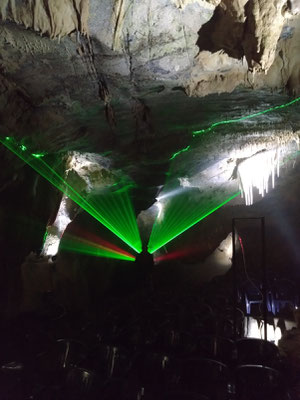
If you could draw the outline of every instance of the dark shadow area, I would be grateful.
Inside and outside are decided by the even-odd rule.
[[[215,9],[213,16],[207,23],[202,26],[198,33],[199,37],[196,44],[198,45],[200,51],[209,51],[213,53],[221,50],[227,53],[231,57],[238,59],[242,58],[244,54],[242,43],[243,39],[245,26],[242,18],[237,12],[242,10],[236,10],[232,1],[224,0]]]

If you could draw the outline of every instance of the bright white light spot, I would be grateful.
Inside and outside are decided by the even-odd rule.
[[[253,338],[257,338],[261,339],[261,333],[258,325],[258,321],[255,319],[251,317],[245,317],[245,329],[246,329],[245,333],[245,337]]]
[[[245,337],[253,338],[264,339],[264,322],[265,321],[261,320],[259,322],[255,319],[251,317],[245,317]],[[267,325],[267,340],[272,342],[276,344],[277,345],[279,340],[281,339],[281,329],[278,327],[275,328],[274,325],[268,324]]]
[[[282,336],[281,329],[278,327],[276,327],[275,330],[275,344],[278,345],[278,341],[280,340]]]
[[[167,199],[171,197],[179,194],[183,192],[182,186],[180,186],[175,189],[171,190],[167,192],[164,192],[160,194],[159,195],[156,199],[157,201],[161,201],[163,199]]]
[[[224,251],[225,256],[230,260],[231,260],[232,256],[232,233],[229,233],[225,240],[220,243],[219,249]]]
[[[180,186],[185,187],[190,187],[192,186],[188,178],[184,177],[180,178],[179,177]]]
[[[253,189],[257,188],[261,196],[264,197],[265,193],[268,193],[270,176],[272,179],[272,189],[275,185],[275,170],[279,177],[279,163],[280,149],[273,149],[275,150],[262,151],[243,161],[238,166],[238,174],[240,189],[245,199],[246,206],[253,204]]]
[[[163,204],[157,199],[158,200],[155,204],[158,209],[158,213],[157,218],[160,219],[162,215],[163,211]]]
[[[48,256],[54,256],[57,254],[59,247],[60,242],[60,238],[56,236],[52,235],[48,234],[50,235],[47,235],[47,238],[43,248],[42,254]]]

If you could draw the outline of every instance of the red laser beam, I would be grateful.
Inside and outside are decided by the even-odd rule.
[[[120,254],[128,257],[135,258],[132,254],[105,240],[92,233],[82,229],[77,226],[72,226],[71,232],[67,234],[68,236],[80,241],[93,247],[99,247],[110,251],[114,253]]]
[[[159,255],[154,258],[154,261],[157,262],[167,261],[177,259],[183,258],[198,253],[201,249],[193,247],[188,247],[177,250],[176,250],[169,252],[166,254]]]

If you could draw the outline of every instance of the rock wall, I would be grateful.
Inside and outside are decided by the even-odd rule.
[[[43,34],[47,34],[52,38],[61,37],[67,35],[76,30],[87,35],[88,31],[89,0],[51,0],[47,1],[39,0],[31,0],[27,2],[17,2],[14,0],[3,0],[0,5],[0,15],[1,19],[15,22],[23,25],[27,28],[31,28]]]
[[[287,8],[286,0],[277,0],[273,1],[259,0],[252,0],[247,3],[245,7],[246,20],[245,23],[245,33],[242,44],[248,64],[251,70],[261,71],[268,71],[274,60],[278,40],[280,36],[285,19],[284,15]]]
[[[105,0],[100,3],[95,0],[51,0],[47,2],[35,0],[26,3],[5,0],[0,7],[0,19],[21,24],[53,38],[66,36],[75,31],[90,36],[86,42],[82,36],[73,37],[73,50],[67,42],[55,45],[33,38],[30,32],[10,32],[10,27],[5,24],[2,32],[11,47],[20,51],[22,63],[26,53],[32,56],[36,63],[45,62],[57,76],[74,76],[72,69],[81,72],[99,86],[97,90],[101,99],[106,105],[106,113],[111,130],[115,131],[116,122],[107,80],[116,88],[124,85],[132,97],[136,98],[144,87],[154,81],[163,83],[164,87],[182,87],[189,96],[204,96],[211,93],[230,92],[240,85],[252,88],[286,88],[291,92],[298,94],[298,31],[300,6],[298,0],[289,1],[283,0],[159,0],[132,2],[128,0]],[[56,50],[61,59],[54,66],[48,56]],[[10,62],[8,54],[3,65],[4,70],[18,68]],[[74,57],[74,50],[81,58]],[[2,52],[7,53],[5,46]]]
[[[285,0],[268,1],[264,0],[222,0],[220,4],[216,7],[214,14],[210,21],[200,29],[198,43],[200,50],[208,50],[212,52],[223,50],[230,56],[239,59],[245,56],[248,63],[249,69],[257,71],[268,71],[274,60],[277,43],[280,36],[288,8]]]

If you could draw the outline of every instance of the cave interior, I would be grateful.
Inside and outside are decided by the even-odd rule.
[[[299,160],[300,118],[300,0],[294,0],[66,0],[28,1],[2,0],[0,4],[0,183],[0,242],[1,250],[0,310],[4,351],[1,360],[4,399],[37,399],[58,399],[61,386],[66,398],[93,398],[94,392],[84,384],[83,373],[94,383],[102,373],[101,390],[105,399],[143,399],[160,398],[162,391],[161,381],[140,381],[128,366],[128,352],[144,347],[171,357],[183,352],[183,332],[196,337],[212,334],[236,341],[246,336],[266,340],[277,346],[279,321],[286,321],[284,331],[295,327],[294,309],[299,306],[300,256]],[[57,369],[66,369],[71,380],[62,386],[47,383],[32,371],[32,363],[44,372],[50,341],[59,357],[66,356],[64,366],[55,360]],[[119,353],[106,353],[106,370],[87,357],[81,359],[82,342],[91,349],[104,345],[119,349]],[[235,364],[234,398],[248,399],[240,387],[242,372]],[[75,363],[64,353],[66,342],[77,358]],[[134,384],[146,387],[144,394],[134,392]],[[205,399],[222,399],[208,390]],[[216,330],[208,330],[211,315]],[[219,358],[224,364],[232,366],[232,360]],[[166,327],[170,336],[159,337]],[[21,382],[19,391],[15,391],[15,381]],[[264,360],[266,367],[280,369]],[[243,316],[242,329],[240,325],[239,311]],[[230,330],[223,320],[232,322]],[[261,327],[254,330],[253,320]],[[146,355],[141,365],[146,369]],[[183,384],[174,390],[187,389]]]

